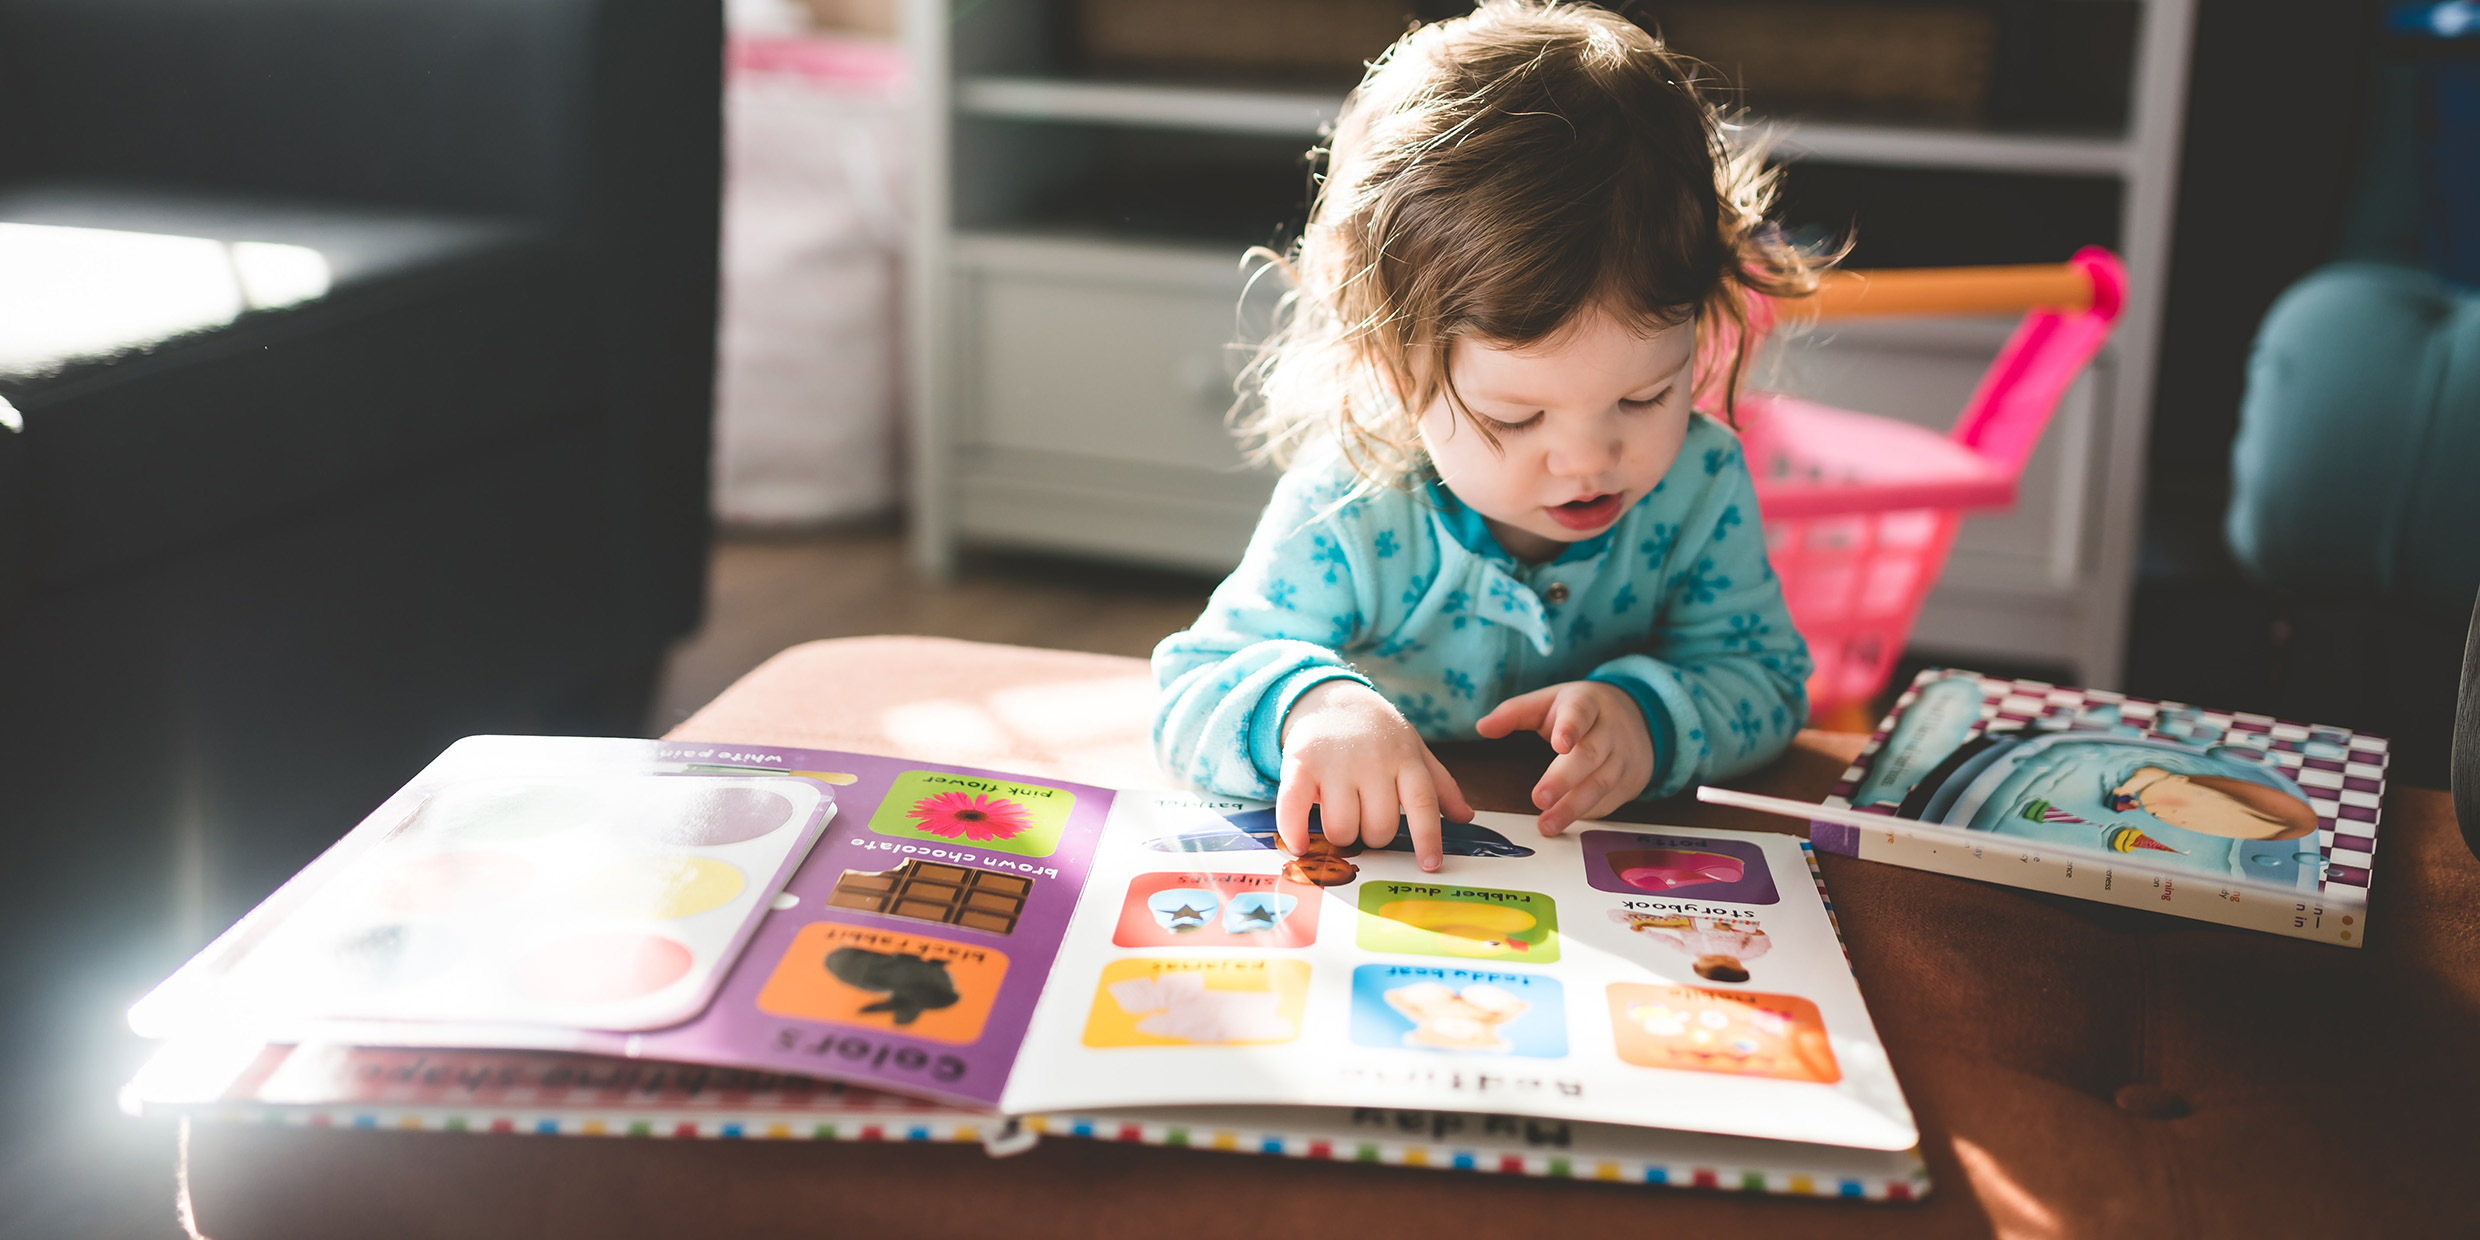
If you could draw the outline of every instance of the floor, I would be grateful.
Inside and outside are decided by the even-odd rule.
[[[902,532],[891,523],[872,523],[790,535],[728,535],[717,542],[710,572],[709,614],[703,628],[674,651],[648,720],[651,735],[666,731],[764,659],[787,646],[817,638],[904,633],[1145,657],[1161,638],[1188,625],[1202,610],[1214,578],[1030,555],[971,553],[947,582],[926,581],[913,568]]]

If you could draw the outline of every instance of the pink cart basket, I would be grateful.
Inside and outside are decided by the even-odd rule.
[[[2029,309],[1946,436],[1894,420],[1761,392],[1746,393],[1737,405],[1743,445],[1754,478],[1771,564],[1781,579],[1790,616],[1809,644],[1816,667],[1807,685],[1813,720],[1867,730],[1869,703],[1884,689],[1925,598],[1937,583],[1964,513],[2012,507],[2023,468],[2065,390],[2108,338],[2124,303],[2125,273],[2116,256],[2090,247],[2061,265],[1839,273],[1808,303],[1785,303],[1776,312],[1784,318],[1876,315],[1985,314]]]

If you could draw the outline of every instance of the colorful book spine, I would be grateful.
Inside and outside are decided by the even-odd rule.
[[[1792,1160],[1672,1157],[1608,1150],[1546,1148],[1526,1141],[1421,1141],[1333,1132],[1216,1126],[1177,1119],[1141,1120],[1111,1115],[1065,1115],[1028,1116],[1025,1123],[1032,1132],[1125,1143],[1443,1170],[1801,1196],[1900,1202],[1923,1198],[1930,1187],[1926,1170],[1914,1153],[1898,1157],[1909,1166],[1891,1175],[1879,1170],[1845,1174],[1793,1165]]]
[[[227,1124],[338,1130],[615,1138],[981,1144],[995,1157],[1022,1152],[1046,1136],[1456,1171],[1877,1201],[1915,1201],[1930,1185],[1917,1151],[1872,1151],[1503,1115],[1384,1109],[1212,1107],[1034,1115],[1011,1119],[830,1081],[560,1053],[414,1050],[331,1046],[203,1047],[176,1043],[162,1051],[123,1093],[127,1110]]]
[[[1544,1131],[1566,1132],[1567,1124],[1531,1122],[1529,1142],[1522,1119],[1502,1126],[1516,1130],[1503,1140],[1429,1141],[1261,1126],[1237,1127],[1202,1121],[1074,1114],[1028,1116],[1017,1122],[978,1116],[892,1116],[865,1112],[803,1114],[472,1107],[226,1104],[183,1109],[191,1118],[218,1123],[318,1129],[619,1138],[916,1143],[981,1143],[998,1153],[1014,1152],[1045,1136],[1270,1156],[1533,1177],[1889,1202],[1915,1201],[1929,1192],[1927,1172],[1915,1154],[1895,1158],[1893,1169],[1838,1173],[1775,1158],[1725,1159],[1560,1148]],[[1450,1116],[1477,1126],[1501,1117]]]

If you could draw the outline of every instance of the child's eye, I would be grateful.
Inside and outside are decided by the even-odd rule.
[[[1619,402],[1622,407],[1630,409],[1646,409],[1658,406],[1666,402],[1674,389],[1666,387],[1651,397],[1643,399],[1624,398]]]
[[[1537,411],[1528,417],[1513,421],[1485,414],[1480,416],[1489,423],[1489,428],[1492,432],[1503,434],[1520,432],[1531,428],[1541,422],[1545,416],[1543,412]]]

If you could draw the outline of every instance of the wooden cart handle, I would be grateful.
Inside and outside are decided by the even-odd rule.
[[[2091,307],[2095,293],[2091,276],[2077,264],[2040,264],[2036,265],[1835,271],[1828,274],[1813,297],[1777,303],[1785,318],[1835,318],[1888,315],[1995,315],[2041,308],[2077,314]]]

